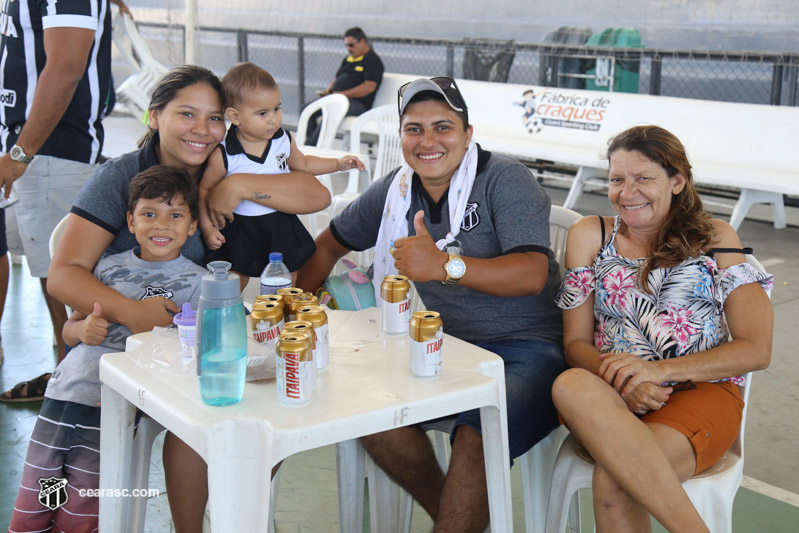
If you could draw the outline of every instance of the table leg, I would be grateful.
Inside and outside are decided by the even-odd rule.
[[[337,444],[336,454],[337,460],[337,470],[340,530],[341,533],[354,533],[363,531],[364,501],[365,450],[358,439],[352,439]]]
[[[513,522],[510,475],[510,463],[506,416],[495,406],[487,406],[480,408],[487,486],[489,502],[491,529],[493,533],[513,531]]]
[[[272,460],[272,443],[270,438],[262,438],[261,432],[254,427],[248,425],[234,427],[214,428],[208,436],[208,467],[209,501],[212,533],[232,533],[266,531],[269,517]],[[236,425],[236,421],[231,421],[231,425]]]
[[[133,439],[136,408],[123,397],[109,387],[103,386],[102,393],[100,459],[100,478],[99,485],[102,493],[107,494],[109,490],[130,489],[132,481],[131,470],[133,451]],[[119,525],[127,523],[127,511],[132,498],[101,496],[99,504],[99,529],[105,531],[119,530]]]

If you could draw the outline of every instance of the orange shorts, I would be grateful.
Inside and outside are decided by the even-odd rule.
[[[726,381],[722,382],[682,383],[676,385],[665,406],[640,417],[646,423],[658,423],[675,429],[688,438],[696,455],[696,475],[715,464],[730,447],[737,437],[740,429],[744,404],[737,384]],[[559,412],[558,417],[561,424],[567,425]]]
[[[730,447],[737,437],[740,429],[744,404],[737,384],[726,381],[722,382],[685,383],[674,385],[675,389],[666,404],[659,410],[650,412],[640,418],[646,423],[658,423],[674,428],[689,439],[696,455],[696,473],[701,472],[716,463]]]

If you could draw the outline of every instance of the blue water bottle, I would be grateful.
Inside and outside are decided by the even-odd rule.
[[[202,278],[196,329],[197,347],[197,371],[201,396],[204,403],[214,406],[223,406],[238,403],[242,399],[246,375],[246,355],[247,339],[244,307],[238,277],[230,272],[231,264],[224,261],[213,261],[206,266],[210,272]]]

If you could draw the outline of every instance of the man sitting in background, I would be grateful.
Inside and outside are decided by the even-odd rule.
[[[382,80],[384,69],[383,63],[377,54],[372,49],[363,30],[359,27],[353,27],[345,31],[345,44],[350,54],[342,62],[333,80],[324,92],[319,92],[320,96],[338,93],[347,96],[350,104],[347,116],[358,116],[372,108],[376,92]],[[321,111],[316,111],[309,120],[305,145],[316,145],[321,128]]]

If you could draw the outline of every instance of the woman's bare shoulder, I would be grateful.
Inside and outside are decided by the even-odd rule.
[[[727,222],[717,219],[713,219],[714,235],[711,244],[711,249],[727,249],[738,250],[742,249],[742,244],[734,228]],[[724,252],[714,254],[715,261],[720,268],[727,268],[733,265],[745,262],[746,261],[744,253]]]
[[[593,216],[587,216],[576,221],[569,229],[567,244],[566,269],[591,265],[604,244],[602,240],[602,228],[599,217]],[[612,229],[612,217],[602,217],[602,223],[605,227],[605,237],[606,241]]]
[[[710,245],[715,248],[741,248],[741,242],[735,229],[728,223],[719,219],[712,219],[711,222],[714,229],[714,235]]]

